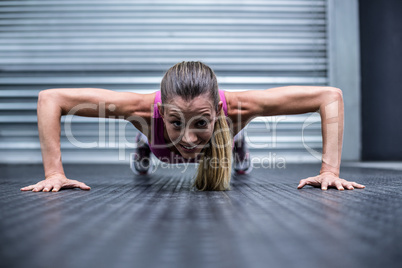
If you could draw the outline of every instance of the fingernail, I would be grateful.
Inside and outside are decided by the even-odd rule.
[[[322,187],[322,190],[326,190],[328,189],[324,187],[323,189]]]
[[[46,188],[42,191],[48,191],[48,189]]]

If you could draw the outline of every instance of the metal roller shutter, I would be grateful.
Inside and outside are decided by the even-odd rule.
[[[326,0],[262,1],[218,0],[210,1],[139,1],[110,0],[50,1],[0,1],[0,162],[41,162],[40,146],[37,132],[36,105],[38,91],[50,88],[61,88],[99,87],[118,91],[151,92],[158,90],[160,81],[165,71],[175,63],[185,60],[200,60],[211,66],[216,72],[221,89],[232,91],[255,89],[259,90],[288,85],[327,85],[327,45]],[[117,162],[119,153],[129,154],[134,149],[118,149],[126,143],[133,144],[136,128],[121,121],[78,117],[74,117],[72,127],[73,136],[80,142],[99,142],[95,148],[78,148],[67,139],[65,129],[62,123],[61,143],[63,162]],[[317,160],[306,151],[302,141],[302,129],[309,114],[301,115],[258,118],[246,128],[253,155],[267,156],[273,153],[291,162]],[[307,145],[317,150],[321,149],[321,131],[318,114],[312,114],[312,123],[304,131],[304,139]],[[106,136],[99,138],[98,129],[106,128]],[[124,139],[119,141],[117,134],[125,128]]]

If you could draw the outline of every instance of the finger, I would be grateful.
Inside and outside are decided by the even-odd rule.
[[[23,191],[27,191],[31,190],[36,186],[34,185],[31,185],[24,187],[19,190]]]
[[[341,181],[337,180],[336,182],[335,180],[335,185],[338,190],[344,190],[344,186],[343,188]]]
[[[357,183],[356,182],[352,182],[352,185],[357,188],[365,188],[365,186]]]
[[[79,183],[79,188],[83,190],[90,190],[91,188],[84,183]]]
[[[52,190],[52,192],[58,192],[60,190],[61,186],[60,184],[56,184],[56,186],[55,184]]]
[[[301,180],[297,188],[300,189],[304,187],[307,183],[307,181],[305,180]]]
[[[37,185],[39,184],[37,184],[33,189],[32,191],[35,192],[42,191],[42,190],[44,187],[44,185],[42,184]]]
[[[327,180],[323,180],[321,184],[321,189],[323,190],[327,190],[328,186],[328,181]]]
[[[354,188],[352,185],[352,183],[347,181],[344,181],[342,184],[344,188],[348,189],[349,190],[353,190]]]
[[[54,186],[50,184],[46,184],[44,187],[43,191],[45,192],[49,192],[53,187]]]

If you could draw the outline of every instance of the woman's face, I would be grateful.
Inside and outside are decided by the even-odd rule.
[[[167,104],[163,104],[163,115],[160,102],[158,104],[159,111],[163,118],[168,136],[171,142],[183,157],[187,159],[195,158],[201,151],[211,138],[214,130],[214,124],[217,119],[217,112],[214,107],[213,102],[207,94],[196,97],[188,102],[180,97],[176,97],[170,100]],[[222,101],[220,101],[218,107],[219,113],[222,107]]]

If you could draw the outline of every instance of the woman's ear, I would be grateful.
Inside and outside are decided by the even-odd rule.
[[[219,115],[221,111],[223,106],[223,102],[221,101],[219,101],[218,106],[218,110],[216,111],[217,113],[217,115]]]
[[[218,119],[222,109],[223,103],[222,101],[219,101],[218,105],[218,109],[217,109],[215,118],[214,119],[215,123]]]
[[[159,101],[157,104],[157,107],[160,114],[164,121],[164,113],[162,105]]]

